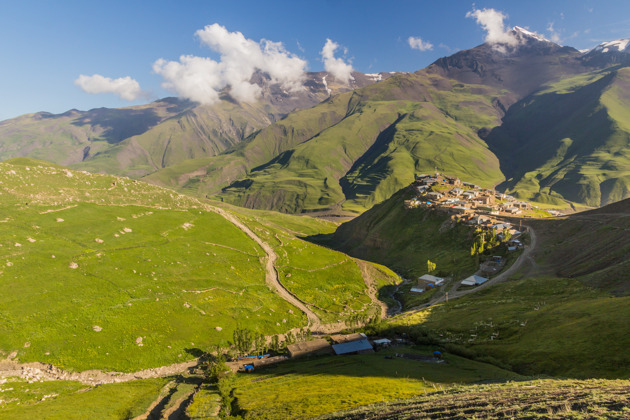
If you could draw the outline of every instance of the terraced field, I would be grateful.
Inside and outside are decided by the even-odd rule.
[[[630,414],[628,396],[630,389],[630,381],[611,381],[599,380],[579,381],[546,379],[497,385],[480,385],[457,387],[442,392],[389,403],[383,403],[320,417],[317,420],[350,419],[393,419],[397,420],[423,418],[430,419],[458,419],[481,418],[493,419],[502,418],[529,419],[541,418],[550,419],[583,418],[627,418]]]

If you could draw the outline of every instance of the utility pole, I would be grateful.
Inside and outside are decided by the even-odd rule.
[[[447,291],[445,296],[446,298],[446,303],[448,303],[448,292]]]

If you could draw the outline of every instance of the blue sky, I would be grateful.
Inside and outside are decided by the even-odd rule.
[[[228,36],[240,31],[245,39],[258,43],[263,39],[282,44],[281,55],[309,71],[322,71],[324,67],[321,52],[328,39],[335,59],[361,72],[415,71],[428,65],[436,59],[483,43],[487,34],[476,20],[465,15],[473,10],[494,9],[505,16],[503,23],[508,27],[523,26],[559,43],[581,49],[594,47],[600,42],[630,37],[630,4],[627,0],[609,1],[550,1],[398,1],[390,3],[369,0],[273,1],[206,0],[202,1],[44,1],[5,1],[0,8],[0,120],[36,111],[59,113],[72,108],[83,110],[99,107],[119,107],[143,103],[163,97],[181,95],[185,88],[176,84],[183,67],[179,56],[186,55],[222,62],[220,54],[210,48],[198,32],[215,23],[215,37],[223,29]],[[120,78],[130,102],[113,93],[86,93],[95,74],[111,79],[106,84]],[[424,51],[410,48],[409,37],[420,38]],[[87,77],[83,89],[75,82],[81,74]],[[219,78],[213,82],[219,87],[230,81]],[[162,67],[154,67],[158,59],[164,59]],[[162,86],[171,80],[170,91]],[[214,65],[205,59],[204,65]],[[229,48],[229,43],[218,48]]]

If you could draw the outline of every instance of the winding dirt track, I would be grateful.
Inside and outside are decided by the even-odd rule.
[[[96,370],[80,372],[66,372],[52,365],[37,362],[21,364],[8,359],[0,362],[0,378],[16,376],[32,381],[49,380],[63,380],[78,381],[86,384],[93,385],[131,381],[131,380],[164,377],[175,375],[197,366],[199,362],[198,359],[147,370],[131,373],[107,372]],[[330,333],[344,328],[343,323],[337,324],[324,325],[316,314],[301,300],[284,287],[280,281],[275,265],[277,255],[269,244],[264,241],[248,227],[234,216],[225,210],[207,205],[206,209],[220,215],[233,224],[259,245],[265,251],[266,282],[269,287],[285,300],[301,310],[307,315],[311,331],[316,332]],[[480,286],[470,290],[457,291],[455,286],[449,298],[453,299],[470,294],[507,280],[512,275],[521,268],[525,261],[536,264],[530,254],[535,250],[537,238],[533,229],[528,226],[531,242],[513,265],[503,273]],[[365,263],[355,260],[361,269],[371,299],[379,304],[384,319],[387,315],[387,306],[377,298],[374,279],[370,275]],[[440,296],[426,304],[406,312],[403,316],[417,312],[444,300],[445,296]]]
[[[266,271],[266,282],[269,287],[285,300],[299,309],[307,315],[310,329],[315,332],[322,330],[321,320],[305,303],[283,286],[279,279],[278,273],[275,267],[275,263],[277,259],[277,255],[271,246],[263,240],[248,227],[234,216],[225,210],[211,206],[207,206],[207,209],[220,215],[233,224],[259,245],[264,251],[266,255],[266,261],[265,265]]]
[[[353,259],[360,269],[367,289],[367,293],[371,300],[373,304],[380,306],[380,319],[386,319],[388,312],[388,307],[386,303],[379,300],[377,294],[378,285],[372,276],[369,271],[368,263],[357,259]]]

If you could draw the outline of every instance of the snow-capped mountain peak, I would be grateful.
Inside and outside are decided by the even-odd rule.
[[[597,52],[607,53],[610,52],[630,52],[629,43],[630,45],[630,39],[622,39],[601,43],[590,51]]]
[[[513,27],[513,31],[517,36],[535,39],[535,40],[543,42],[551,42],[545,38],[541,35],[518,26]]]

